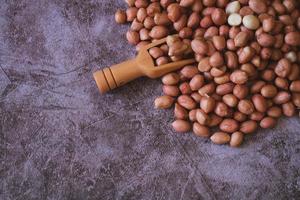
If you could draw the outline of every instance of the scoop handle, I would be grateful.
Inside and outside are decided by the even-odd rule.
[[[97,85],[101,93],[103,94],[107,92],[123,85],[131,81],[144,75],[142,71],[140,69],[136,61],[136,59],[132,59],[112,66],[101,70],[96,71],[93,75]]]

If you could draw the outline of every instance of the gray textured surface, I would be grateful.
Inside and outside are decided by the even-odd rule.
[[[300,127],[299,118],[280,120],[279,124],[274,130],[265,130],[247,138],[242,149],[233,149],[228,147],[213,145],[208,141],[189,134],[174,134],[169,126],[172,119],[171,111],[158,111],[153,109],[153,98],[161,93],[161,87],[158,80],[141,79],[104,96],[100,96],[92,79],[92,72],[98,68],[108,66],[133,56],[135,51],[126,42],[124,38],[125,26],[117,26],[113,21],[113,14],[117,7],[125,7],[123,1],[87,0],[0,0],[0,162],[0,200],[13,199],[223,199],[298,199],[300,195]]]

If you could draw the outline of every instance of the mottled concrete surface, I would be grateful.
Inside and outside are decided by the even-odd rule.
[[[92,78],[92,71],[119,62],[134,55],[134,49],[125,42],[124,35],[127,26],[116,26],[113,20],[113,14],[117,7],[126,7],[122,1],[88,0],[0,0],[0,162],[0,199],[132,199],[239,199],[300,199],[300,127],[299,118],[280,120],[279,124],[274,130],[265,130],[247,138],[242,148],[238,149],[213,145],[208,141],[189,134],[174,134],[169,125],[172,119],[171,111],[158,111],[153,109],[153,99],[161,93],[161,86],[158,80],[141,79],[101,97]]]

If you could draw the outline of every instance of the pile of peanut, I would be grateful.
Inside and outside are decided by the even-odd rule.
[[[155,107],[161,109],[171,108],[174,104],[175,120],[172,124],[174,131],[182,133],[192,131],[198,136],[210,138],[214,144],[228,144],[234,147],[240,146],[245,135],[253,133],[259,128],[273,128],[276,124],[279,117],[284,116],[291,117],[295,115],[300,106],[300,0],[238,0],[234,1],[226,0],[125,0],[129,7],[126,11],[118,10],[115,16],[116,23],[132,22],[130,29],[126,34],[128,42],[136,46],[137,50],[142,46],[175,33],[179,36],[168,36],[167,45],[153,48],[149,52],[159,65],[183,59],[188,56],[194,57],[197,63],[183,67],[180,71],[165,75],[162,79],[164,95],[155,99]]]

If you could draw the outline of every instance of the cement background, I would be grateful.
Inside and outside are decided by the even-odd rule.
[[[0,199],[138,199],[222,199],[300,199],[300,127],[299,118],[281,119],[277,127],[271,130],[261,130],[252,136],[247,137],[242,147],[238,149],[214,145],[210,141],[187,134],[175,134],[171,129],[172,111],[160,111],[153,109],[154,98],[161,94],[161,85],[159,80],[140,79],[106,95],[100,96],[92,77],[92,71],[117,63],[134,56],[135,50],[126,43],[125,36],[126,26],[115,25],[113,15],[116,9],[125,6],[124,1],[86,0],[0,0],[0,168]]]

